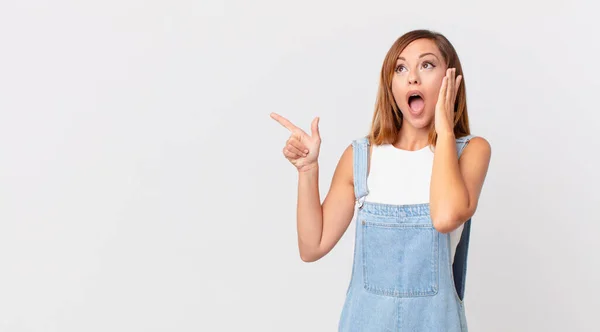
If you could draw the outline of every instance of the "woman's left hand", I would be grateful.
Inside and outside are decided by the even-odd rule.
[[[454,113],[456,97],[462,78],[462,76],[455,77],[456,72],[456,68],[448,68],[442,83],[436,105],[434,123],[436,132],[438,136],[449,133],[454,134],[454,125],[455,117]]]

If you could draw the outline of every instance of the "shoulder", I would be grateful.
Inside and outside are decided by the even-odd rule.
[[[488,140],[481,136],[470,135],[457,139],[457,142],[464,142],[464,147],[460,159],[475,160],[479,160],[484,162],[488,162],[491,157],[491,145]]]
[[[364,153],[365,149],[368,149],[369,153],[372,151],[373,145],[368,139],[367,137],[362,137],[354,140],[345,148],[339,160],[336,172],[339,172],[345,179],[351,183],[353,183],[354,174],[354,165],[355,153]]]
[[[354,156],[353,158],[354,146],[355,142],[354,141],[347,146],[342,153],[335,171],[336,175],[343,179],[344,182],[353,183],[353,164]]]
[[[480,153],[491,153],[491,145],[488,140],[481,136],[470,135],[462,138],[463,139],[464,139],[466,144],[464,150],[465,152],[469,150],[472,151],[476,151]]]
[[[371,149],[372,145],[367,137],[363,137],[352,140],[349,145],[347,145],[342,154],[340,160],[340,164],[344,164],[345,166],[349,166],[350,169],[352,169],[354,158],[355,153],[360,153],[366,149]]]

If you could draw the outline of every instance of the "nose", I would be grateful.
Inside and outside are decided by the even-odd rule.
[[[419,84],[420,82],[420,80],[416,71],[411,71],[409,75],[408,76],[408,83],[411,84]]]

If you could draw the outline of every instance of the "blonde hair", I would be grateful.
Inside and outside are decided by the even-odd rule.
[[[403,50],[413,41],[424,38],[434,41],[445,61],[448,68],[456,68],[456,76],[463,75],[456,98],[455,109],[454,133],[457,138],[470,134],[466,100],[466,92],[465,81],[460,60],[453,46],[442,34],[428,30],[413,30],[399,37],[390,48],[383,62],[380,74],[380,80],[372,123],[370,132],[368,136],[370,142],[377,145],[396,142],[402,123],[402,114],[394,99],[391,86],[397,59]],[[429,144],[435,146],[437,135],[432,121],[429,133]]]

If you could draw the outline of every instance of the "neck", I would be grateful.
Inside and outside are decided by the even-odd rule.
[[[417,129],[411,126],[406,122],[404,122],[399,132],[396,140],[393,144],[395,147],[406,150],[419,150],[423,148],[429,144],[428,139],[429,131],[429,127]]]

